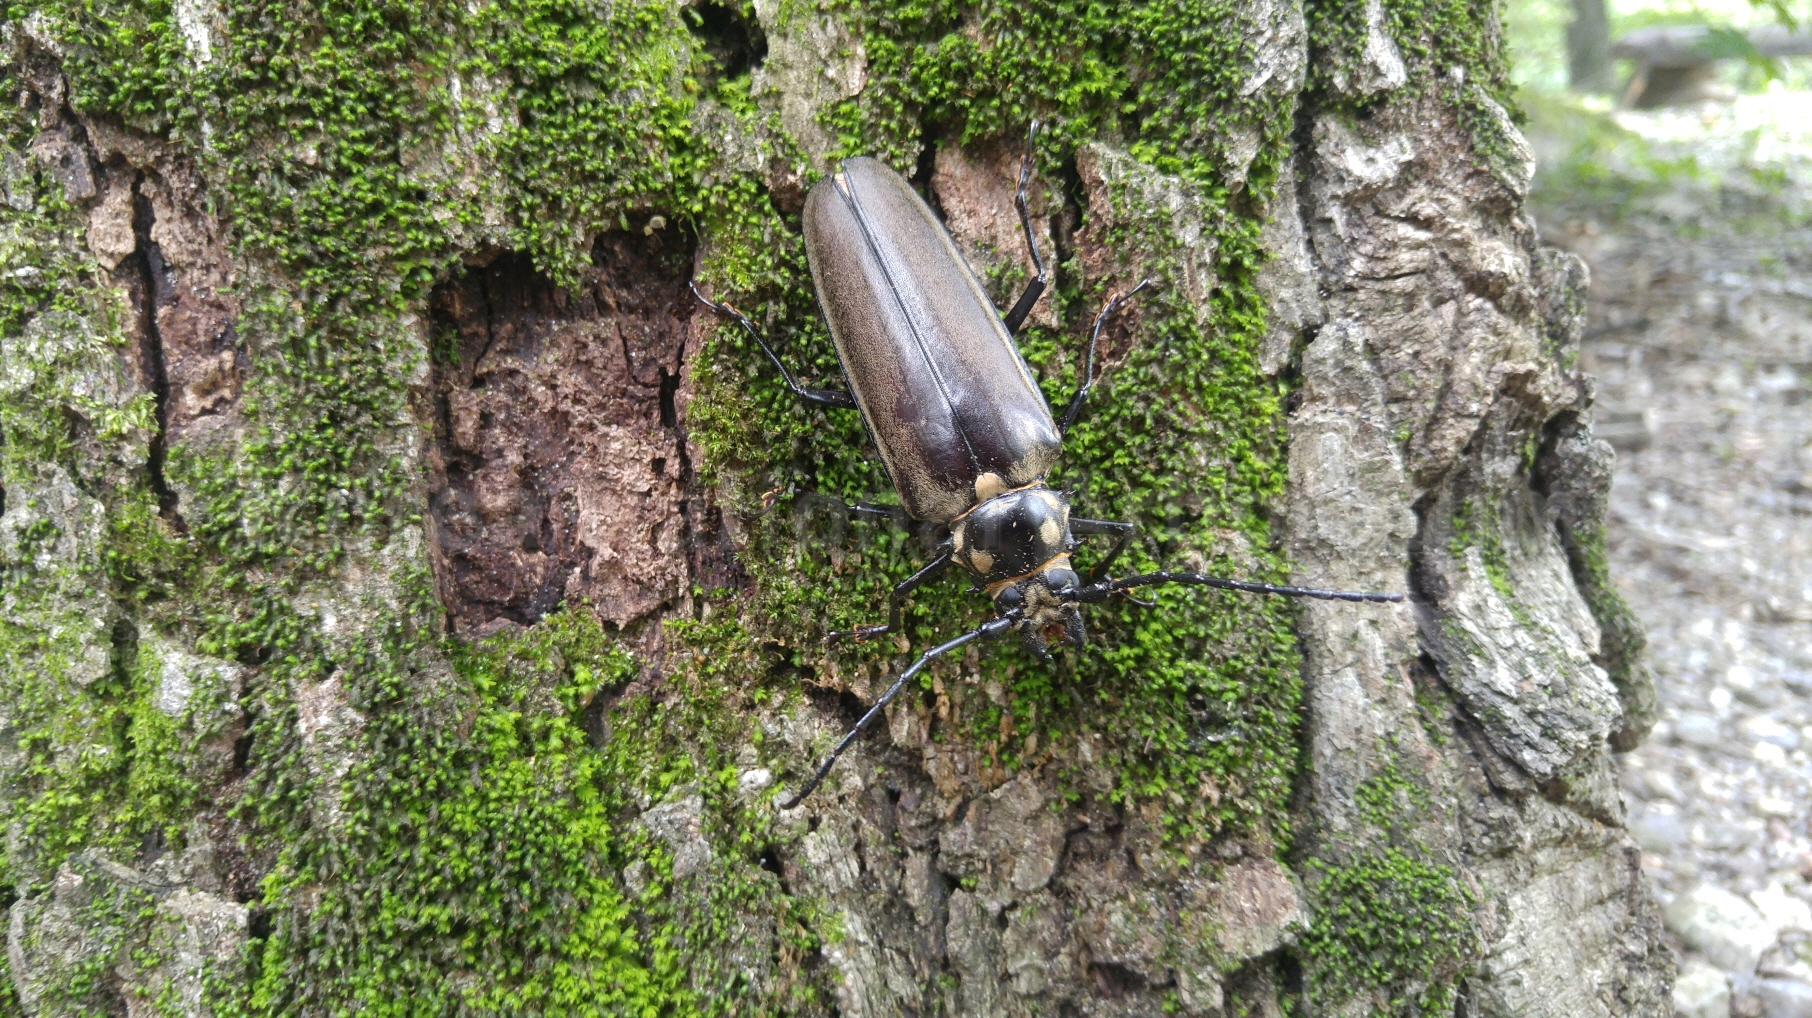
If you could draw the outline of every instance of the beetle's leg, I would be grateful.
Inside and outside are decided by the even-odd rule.
[[[1104,559],[1089,570],[1087,582],[1092,583],[1106,575],[1113,562],[1123,551],[1137,531],[1136,523],[1074,518],[1070,518],[1070,528],[1073,535],[1117,535],[1118,539]]]
[[[1034,164],[1033,144],[1038,126],[1037,121],[1033,121],[1028,132],[1026,150],[1022,160],[1015,196],[1015,203],[1030,256],[1036,270],[1035,275],[1012,308],[1002,319],[1009,334],[1016,335],[1048,284],[1048,272],[1039,251],[1032,225],[1027,194],[1027,187]]]
[[[1112,296],[1096,318],[1091,329],[1082,385],[1069,404],[1059,427],[1060,433],[1066,434],[1077,418],[1094,382],[1094,369],[1099,335],[1106,321],[1139,292],[1152,284],[1152,280],[1148,278],[1143,280],[1129,292],[1121,296]]]
[[[788,389],[795,395],[809,403],[828,407],[856,409],[858,405],[849,393],[801,386],[776,354],[762,338],[752,322],[741,312],[726,303],[714,302],[701,294],[695,284],[690,284],[691,291],[697,299],[718,314],[733,317],[768,357],[780,373]]]
[[[900,631],[904,604],[914,590],[940,575],[952,563],[952,552],[946,549],[930,562],[895,587],[890,598],[889,620],[887,624],[878,626],[860,626],[851,631],[840,631],[827,634],[827,642],[852,636],[858,641],[891,632],[896,633]]]
[[[1340,591],[1241,581],[1188,572],[1159,571],[1153,573],[1136,575],[1117,580],[1108,580],[1062,592],[1062,600],[1098,603],[1132,588],[1168,583],[1177,583],[1206,586],[1219,589],[1271,595],[1357,602],[1402,602],[1405,595],[1394,593]]]
[[[840,741],[802,789],[789,800],[778,807],[783,810],[793,809],[820,784],[840,756],[914,677],[932,660],[979,638],[992,638],[1008,631],[1019,622],[1021,614],[1018,610],[986,623],[923,653],[914,664],[904,670],[896,681]]]
[[[876,520],[885,520],[901,526],[907,526],[911,519],[902,506],[865,503],[847,503],[845,508],[851,518],[861,517]]]

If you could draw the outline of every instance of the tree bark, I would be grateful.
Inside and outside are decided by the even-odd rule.
[[[1592,380],[1578,371],[1584,265],[1542,244],[1524,208],[1534,160],[1508,113],[1499,27],[1468,8],[1245,0],[1113,10],[1030,4],[935,7],[509,2],[450,6],[183,2],[49,5],[6,25],[0,444],[0,780],[9,925],[0,1011],[62,1014],[1258,1014],[1671,1015],[1672,965],[1624,823],[1612,751],[1636,746],[1654,718],[1639,632],[1604,567],[1603,517],[1612,453],[1591,435]],[[854,415],[795,406],[758,350],[692,299],[689,283],[737,304],[813,384],[835,384],[837,364],[815,310],[798,227],[805,190],[841,156],[871,152],[913,177],[1003,306],[1029,274],[1011,201],[1025,127],[1041,116],[1034,226],[1057,278],[1021,345],[1058,406],[1077,383],[1085,326],[1109,294],[1157,280],[1103,336],[1102,381],[1053,478],[1086,514],[1141,524],[1124,568],[1181,567],[1311,586],[1407,591],[1402,606],[1278,601],[1163,589],[1156,607],[1101,606],[1087,647],[1044,664],[1007,640],[937,663],[799,808],[776,808],[917,650],[975,625],[987,607],[954,580],[918,594],[899,643],[827,647],[824,633],[874,618],[939,533],[846,522],[839,502],[890,495]]]

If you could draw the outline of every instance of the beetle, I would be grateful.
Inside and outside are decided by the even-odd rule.
[[[847,159],[811,189],[803,213],[806,250],[821,313],[826,319],[850,392],[802,386],[744,313],[692,290],[701,303],[738,323],[777,368],[787,390],[812,405],[860,411],[900,500],[900,506],[846,505],[850,515],[931,522],[947,533],[934,558],[893,589],[886,623],[826,637],[862,639],[900,631],[902,608],[913,591],[956,565],[967,571],[994,606],[996,617],[921,654],[845,735],[801,790],[779,808],[791,810],[818,786],[844,751],[930,661],[975,641],[1019,631],[1034,654],[1046,660],[1053,642],[1081,648],[1087,639],[1079,605],[1103,602],[1137,587],[1179,582],[1261,594],[1353,601],[1401,602],[1402,594],[1336,591],[1233,580],[1188,572],[1162,571],[1113,579],[1106,573],[1137,531],[1134,523],[1073,517],[1067,496],[1045,482],[1092,389],[1099,336],[1105,323],[1151,281],[1109,298],[1091,327],[1082,383],[1057,421],[1013,339],[1049,282],[1033,231],[1026,190],[1032,168],[1033,124],[1014,199],[1035,274],[1009,312],[999,313],[933,211],[898,173],[870,156]],[[1081,577],[1070,559],[1080,536],[1116,537],[1108,554]]]

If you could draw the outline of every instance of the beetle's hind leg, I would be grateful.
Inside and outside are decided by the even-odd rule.
[[[810,388],[800,384],[777,355],[762,338],[752,322],[743,313],[726,303],[715,302],[704,296],[693,283],[689,286],[695,298],[718,314],[733,318],[757,344],[779,371],[787,388],[795,395],[809,403],[822,406],[847,409],[857,409],[857,404],[850,394],[833,390]]]
[[[861,640],[890,633],[900,632],[904,604],[914,590],[937,577],[948,568],[952,561],[952,552],[946,547],[937,557],[895,587],[891,595],[888,621],[886,625],[872,626],[860,626],[850,631],[835,631],[827,634],[826,641],[832,641],[847,638]]]
[[[1038,127],[1037,121],[1033,121],[1028,131],[1025,154],[1022,159],[1015,195],[1015,204],[1020,220],[1028,251],[1035,268],[1035,275],[1012,308],[1003,318],[1003,324],[1010,335],[1016,335],[1048,284],[1048,272],[1037,245],[1032,225],[1027,194],[1027,187],[1034,164],[1034,152],[1033,145]]]

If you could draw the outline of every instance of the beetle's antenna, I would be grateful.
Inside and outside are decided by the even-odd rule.
[[[1079,415],[1083,405],[1092,388],[1099,335],[1108,319],[1128,303],[1135,295],[1153,284],[1153,279],[1145,278],[1124,295],[1112,295],[1095,320],[1091,330],[1082,386],[1072,399],[1065,413],[1059,429],[1065,435]]]
[[[1132,588],[1167,583],[1183,583],[1259,594],[1357,602],[1402,602],[1405,596],[1398,593],[1386,593],[1339,591],[1260,583],[1205,576],[1199,573],[1160,571],[1105,581],[1063,592],[1059,595],[1063,600],[1097,603],[1107,600],[1112,595]]]
[[[1027,188],[1034,165],[1034,144],[1039,124],[1034,118],[1029,127],[1015,194],[1015,206],[1018,212],[1029,253],[1035,268],[1035,277],[1002,321],[1009,334],[1016,334],[1048,284],[1048,272],[1038,247],[1032,225],[1027,194]]]
[[[1010,629],[1019,622],[1022,611],[1015,610],[924,652],[911,666],[904,670],[896,681],[875,703],[833,749],[801,791],[778,807],[782,810],[793,809],[817,788],[842,754],[900,692],[909,680],[914,677],[933,659],[981,638],[993,638]]]

